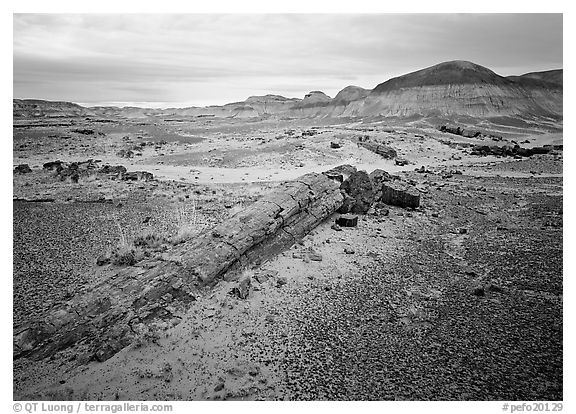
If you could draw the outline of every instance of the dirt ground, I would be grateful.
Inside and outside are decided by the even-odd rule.
[[[124,237],[151,231],[171,238],[185,220],[194,220],[196,232],[210,228],[283,181],[345,163],[370,172],[378,167],[412,182],[421,193],[421,207],[413,210],[390,207],[389,211],[361,216],[357,227],[334,231],[332,216],[291,249],[269,261],[244,272],[253,276],[253,289],[245,301],[229,294],[236,280],[221,280],[215,287],[199,290],[189,309],[180,313],[178,325],[158,330],[157,335],[130,346],[104,362],[80,361],[72,347],[40,362],[22,358],[14,360],[14,399],[167,400],[561,400],[563,396],[562,235],[562,151],[520,159],[471,156],[467,144],[495,144],[491,139],[471,139],[442,133],[428,124],[343,122],[331,124],[290,121],[201,120],[192,122],[123,124],[86,122],[68,127],[15,127],[13,146],[14,165],[29,163],[32,173],[14,175],[14,325],[45,314],[55,304],[81,292],[84,286],[114,269],[96,266],[96,258]],[[100,177],[81,178],[77,184],[61,180],[41,166],[48,161],[84,161],[90,158],[155,175],[152,181],[129,182]],[[506,125],[500,145],[528,140],[527,146],[562,143],[561,132],[515,128]],[[408,164],[402,166],[356,145],[359,137],[391,145]],[[321,254],[322,261],[310,260],[309,249]],[[84,135],[73,130],[90,127],[95,133]],[[117,155],[121,150],[135,153],[129,158]],[[424,165],[426,173],[414,171]],[[331,141],[342,145],[331,149]]]

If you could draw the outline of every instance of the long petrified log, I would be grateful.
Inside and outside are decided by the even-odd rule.
[[[213,283],[228,272],[240,269],[248,264],[267,260],[293,244],[342,206],[343,197],[339,189],[340,183],[324,175],[312,173],[281,185],[276,190],[197,238],[187,242],[170,252],[170,261],[156,262],[149,261],[141,263],[139,267],[128,267],[121,270],[113,277],[102,281],[90,288],[88,293],[76,297],[52,310],[46,318],[14,328],[14,358],[25,357],[41,359],[74,345],[79,344],[88,359],[106,360],[131,342],[144,331],[149,324],[160,319],[169,321],[174,319],[173,311],[194,300],[194,290],[200,285]]]
[[[386,145],[378,143],[368,142],[358,142],[357,145],[365,148],[387,159],[392,159],[397,157],[397,152],[392,148]]]

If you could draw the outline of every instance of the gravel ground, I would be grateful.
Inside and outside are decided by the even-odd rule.
[[[281,353],[280,364],[286,386],[280,398],[304,400],[562,400],[562,197],[525,194],[526,183],[519,180],[512,184],[520,202],[510,202],[507,195],[501,195],[502,181],[493,178],[494,187],[463,198],[462,192],[436,191],[430,210],[443,205],[439,220],[432,219],[428,230],[407,227],[407,236],[396,260],[377,260],[359,268],[357,277],[333,284],[330,288],[313,294],[300,291],[300,300],[284,313],[282,329],[275,333],[277,350],[266,354]],[[471,214],[470,210],[487,200],[493,200],[495,213],[490,214]],[[524,206],[509,213],[503,221],[497,211],[510,204]],[[483,297],[473,294],[476,288],[483,288]],[[466,228],[466,233],[460,234],[459,228]]]

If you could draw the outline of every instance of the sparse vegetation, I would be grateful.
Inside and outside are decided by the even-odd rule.
[[[177,231],[176,235],[172,237],[171,242],[175,245],[185,242],[198,235],[202,230],[204,226],[198,222],[196,199],[192,199],[191,207],[191,211],[187,211],[183,206],[178,206],[176,210]]]

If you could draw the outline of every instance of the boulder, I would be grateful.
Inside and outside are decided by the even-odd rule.
[[[374,197],[375,201],[381,200],[382,192],[382,187],[384,182],[392,181],[396,178],[382,169],[376,169],[370,173],[369,176],[370,181],[371,181],[374,193]]]
[[[367,212],[374,201],[374,190],[369,175],[364,171],[357,171],[349,176],[341,185],[340,189],[346,193],[350,197],[354,199],[354,203],[349,210],[349,212],[357,214],[364,214]]]
[[[49,162],[43,164],[43,169],[49,170],[50,171],[54,170],[58,170],[62,168],[63,162],[59,160],[55,161]]]
[[[393,181],[386,181],[382,182],[381,195],[379,200],[389,205],[399,206],[404,208],[408,207],[413,208],[417,208],[420,204],[420,192],[413,186],[400,180],[395,180]]]
[[[14,169],[14,173],[21,174],[31,173],[32,171],[28,164],[18,164]]]

